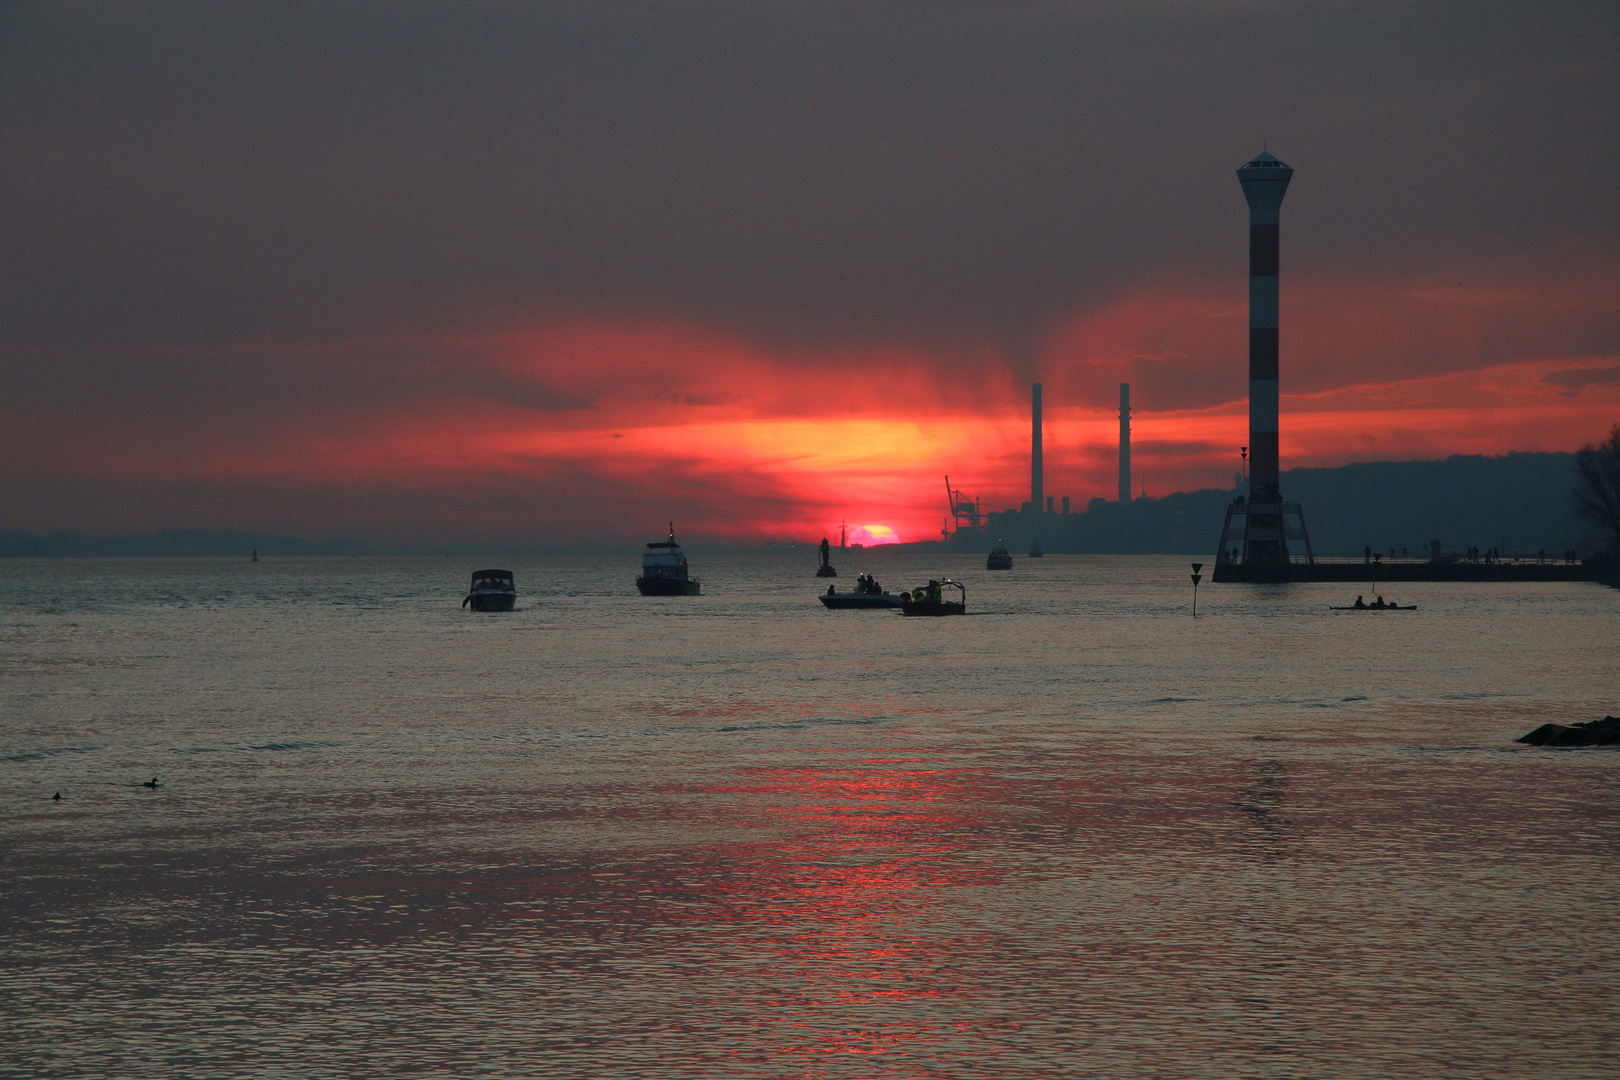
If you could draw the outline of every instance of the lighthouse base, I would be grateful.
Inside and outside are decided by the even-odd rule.
[[[1287,569],[1300,564],[1311,565],[1315,563],[1301,505],[1274,495],[1253,494],[1246,498],[1240,495],[1228,506],[1218,550],[1214,580],[1224,580],[1220,575],[1222,566]]]

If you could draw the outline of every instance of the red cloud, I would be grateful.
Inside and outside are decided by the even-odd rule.
[[[108,364],[104,394],[55,392],[47,377],[6,419],[11,490],[30,528],[291,527],[314,533],[453,535],[474,528],[535,539],[638,534],[673,515],[686,535],[748,539],[832,535],[841,519],[911,540],[937,536],[944,510],[943,475],[996,508],[1028,498],[1028,386],[991,344],[967,341],[949,355],[893,344],[776,350],[699,327],[597,320],[484,338],[382,340],[295,351],[259,348]],[[1527,289],[1468,284],[1304,281],[1290,287],[1285,307],[1282,446],[1285,466],[1570,448],[1602,433],[1620,412],[1614,303],[1616,276],[1589,275]],[[1075,317],[1050,335],[1034,362],[1045,385],[1047,492],[1084,502],[1114,492],[1117,382],[1133,382],[1135,465],[1153,493],[1230,484],[1246,434],[1243,295],[1230,289],[1183,283],[1144,287]],[[211,369],[231,365],[252,374],[252,401],[206,390]],[[166,492],[131,503],[81,493],[106,488]]]

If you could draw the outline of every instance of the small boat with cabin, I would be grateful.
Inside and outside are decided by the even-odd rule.
[[[820,543],[820,564],[816,572],[817,578],[837,577],[837,572],[830,562],[830,547],[828,539],[824,537]]]
[[[643,555],[642,574],[635,579],[638,590],[642,596],[657,596],[700,595],[700,581],[689,575],[688,563],[674,536],[671,521],[667,540],[647,543],[648,551]]]
[[[472,573],[469,592],[463,601],[463,606],[481,612],[514,610],[517,596],[512,572],[504,569],[485,569]]]
[[[829,585],[827,592],[818,597],[823,605],[830,609],[860,609],[897,608],[902,606],[905,594],[893,594],[885,591],[872,575],[863,574],[858,576],[854,591],[840,594],[835,586]]]
[[[908,594],[903,594],[902,613],[908,616],[935,616],[962,615],[966,613],[966,587],[960,582],[948,578],[941,580],[930,580],[926,586],[918,587]],[[958,595],[956,599],[946,599],[944,589],[955,589]]]
[[[1003,541],[998,539],[996,546],[992,549],[987,558],[986,570],[1012,570],[1013,563],[1012,558]]]

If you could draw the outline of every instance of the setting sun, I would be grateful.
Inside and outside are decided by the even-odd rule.
[[[899,537],[893,528],[883,525],[861,525],[850,530],[848,537],[850,543],[868,546],[874,546],[900,543]]]

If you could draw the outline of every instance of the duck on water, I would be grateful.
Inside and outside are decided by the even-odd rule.
[[[636,579],[636,586],[642,596],[700,595],[700,581],[690,575],[687,561],[675,539],[671,521],[667,540],[647,543],[648,551],[643,555],[642,572]]]

